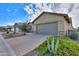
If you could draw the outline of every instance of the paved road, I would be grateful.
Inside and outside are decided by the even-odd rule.
[[[10,45],[14,51],[16,55],[21,56],[29,52],[34,49],[40,44],[46,40],[47,36],[48,35],[40,35],[32,33],[28,33],[24,36],[14,38],[6,39],[7,41]]]
[[[2,36],[0,34],[0,56],[11,56],[15,55],[12,49],[11,48]]]

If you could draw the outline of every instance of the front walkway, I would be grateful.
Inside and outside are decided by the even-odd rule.
[[[9,43],[13,50],[14,50],[15,54],[19,56],[24,55],[34,49],[40,44],[45,41],[48,35],[41,35],[32,33],[28,33],[24,36],[14,38],[6,39],[8,43]]]

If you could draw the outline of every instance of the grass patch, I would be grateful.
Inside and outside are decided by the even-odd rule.
[[[37,47],[38,55],[43,56],[41,55],[45,55],[48,50],[46,46],[47,46],[47,42],[46,41],[44,42],[39,46]]]
[[[74,41],[70,39],[64,39],[60,40],[57,52],[57,55],[64,56],[79,56],[79,44],[78,44]]]

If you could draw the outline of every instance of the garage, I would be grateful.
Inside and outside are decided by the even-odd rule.
[[[52,22],[54,23],[45,23],[36,25],[36,30],[37,28],[36,32],[39,34],[45,34],[52,35],[50,34],[55,35],[57,35],[57,22]]]
[[[31,25],[32,23],[32,32],[34,32],[38,34],[47,34],[52,35],[50,34],[54,35],[58,35],[63,36],[67,35],[68,32],[66,31],[71,30],[70,28],[72,28],[73,31],[72,20],[67,14],[58,13],[54,13],[45,11],[41,13],[33,20],[32,21]]]

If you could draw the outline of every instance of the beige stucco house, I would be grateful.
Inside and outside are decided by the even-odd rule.
[[[71,19],[67,14],[56,13],[46,12],[42,12],[32,23],[32,31],[33,31],[39,34],[43,34],[54,35],[63,35],[63,36],[67,34],[69,32],[67,31],[73,30],[72,24],[72,20]]]

